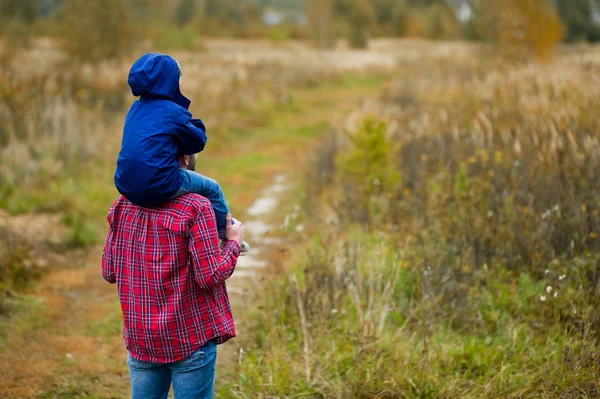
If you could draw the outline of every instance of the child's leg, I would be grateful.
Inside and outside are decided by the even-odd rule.
[[[177,195],[182,195],[186,193],[194,193],[199,194],[207,198],[211,203],[214,209],[217,221],[217,226],[220,238],[225,239],[226,221],[226,214],[229,213],[229,208],[223,193],[218,182],[210,178],[189,170],[181,169],[181,172],[184,178],[181,189]]]

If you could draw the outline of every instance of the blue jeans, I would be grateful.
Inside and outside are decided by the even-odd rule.
[[[172,384],[176,399],[212,399],[214,395],[215,367],[217,350],[217,345],[215,340],[209,342],[187,358],[177,362],[165,364],[158,364],[139,361],[134,359],[128,353],[128,361],[132,391],[132,399],[167,399]]]
[[[195,172],[184,169],[179,169],[183,177],[183,182],[179,191],[175,196],[180,196],[189,193],[195,193],[204,196],[211,202],[216,216],[219,238],[225,239],[226,223],[226,214],[229,213],[229,208],[220,186],[218,182],[210,178]]]

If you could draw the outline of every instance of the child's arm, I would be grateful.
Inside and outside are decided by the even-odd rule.
[[[192,155],[203,151],[207,141],[206,129],[204,123],[199,119],[193,119],[188,111],[184,111],[184,114],[182,118],[180,127],[177,132],[177,136],[182,146],[181,149],[183,155]]]

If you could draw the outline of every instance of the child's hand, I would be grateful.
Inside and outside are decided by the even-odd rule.
[[[227,240],[235,240],[241,245],[244,239],[245,233],[243,224],[237,220],[233,218],[229,212],[226,216],[226,224],[227,222],[226,231],[226,236]],[[233,220],[234,224],[231,224]]]

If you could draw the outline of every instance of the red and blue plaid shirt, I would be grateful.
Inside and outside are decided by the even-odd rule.
[[[113,205],[108,214],[109,227],[102,259],[102,273],[105,280],[117,285],[124,319],[123,335],[127,348],[134,359],[154,363],[170,363],[186,358],[210,340],[216,339],[221,344],[236,335],[225,283],[234,271],[240,251],[239,243],[231,240],[220,250],[215,216],[210,201],[198,195],[189,194],[177,198],[159,208],[147,208],[136,206],[121,196]]]

